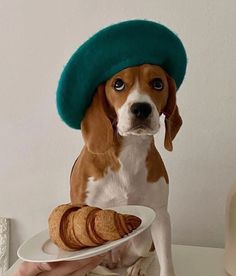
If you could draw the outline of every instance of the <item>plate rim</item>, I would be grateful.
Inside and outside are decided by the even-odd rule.
[[[109,241],[112,242],[118,242],[117,246],[116,244],[110,248],[104,248],[104,250],[101,249],[101,252],[97,253],[96,251],[94,255],[91,255],[91,253],[88,253],[89,256],[74,256],[64,257],[56,259],[51,259],[45,260],[32,260],[25,258],[21,256],[20,252],[28,242],[41,234],[41,235],[45,232],[49,233],[48,232],[48,227],[32,236],[21,244],[17,250],[17,255],[21,260],[29,262],[41,263],[42,262],[51,262],[70,261],[81,260],[95,256],[99,254],[104,254],[102,253],[107,252],[112,249],[118,246],[132,238],[133,238],[149,228],[152,224],[155,219],[157,214],[156,214],[155,210],[150,207],[142,205],[124,205],[120,206],[116,206],[103,208],[103,210],[115,210],[123,208],[127,208],[127,207],[135,209],[136,208],[149,210],[147,211],[153,216],[149,225],[144,227],[140,232],[138,231],[134,232],[132,236],[125,235],[124,240],[120,239],[113,241]],[[139,227],[134,230],[138,230],[140,226]],[[123,209],[122,212],[126,212]],[[98,248],[97,246],[93,248]],[[50,235],[49,238],[50,240]],[[72,251],[75,252],[77,251]]]

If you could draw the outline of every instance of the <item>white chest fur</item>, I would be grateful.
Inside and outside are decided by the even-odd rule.
[[[155,209],[167,204],[168,192],[168,186],[165,181],[164,177],[160,178],[156,183],[147,183],[147,174],[146,159],[152,138],[151,136],[142,137],[138,136],[126,136],[124,140],[119,158],[121,165],[119,171],[115,172],[108,168],[106,175],[101,179],[94,181],[91,177],[87,184],[87,193],[86,204],[104,208],[115,206],[128,205],[132,204],[149,206]],[[158,170],[158,163],[157,168]]]

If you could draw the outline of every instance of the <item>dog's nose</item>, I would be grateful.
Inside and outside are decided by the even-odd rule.
[[[135,115],[136,118],[141,119],[145,119],[149,116],[152,111],[152,108],[150,104],[148,103],[142,102],[144,103],[136,103],[132,104],[130,108],[131,112]]]

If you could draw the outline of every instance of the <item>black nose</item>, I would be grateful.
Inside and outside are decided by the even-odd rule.
[[[152,109],[151,105],[149,103],[145,103],[145,102],[143,103],[136,103],[132,104],[130,108],[131,112],[135,115],[136,118],[141,119],[146,119],[149,115],[151,113]]]

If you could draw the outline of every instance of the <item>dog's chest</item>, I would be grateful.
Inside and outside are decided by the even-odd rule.
[[[132,204],[144,204],[147,188],[147,174],[146,159],[150,145],[152,139],[141,139],[138,137],[128,137],[124,139],[119,157],[119,159],[121,166],[119,170],[115,172],[108,168],[103,178],[95,181],[91,177],[87,184],[87,195],[86,204],[95,205],[102,208],[112,206]]]

